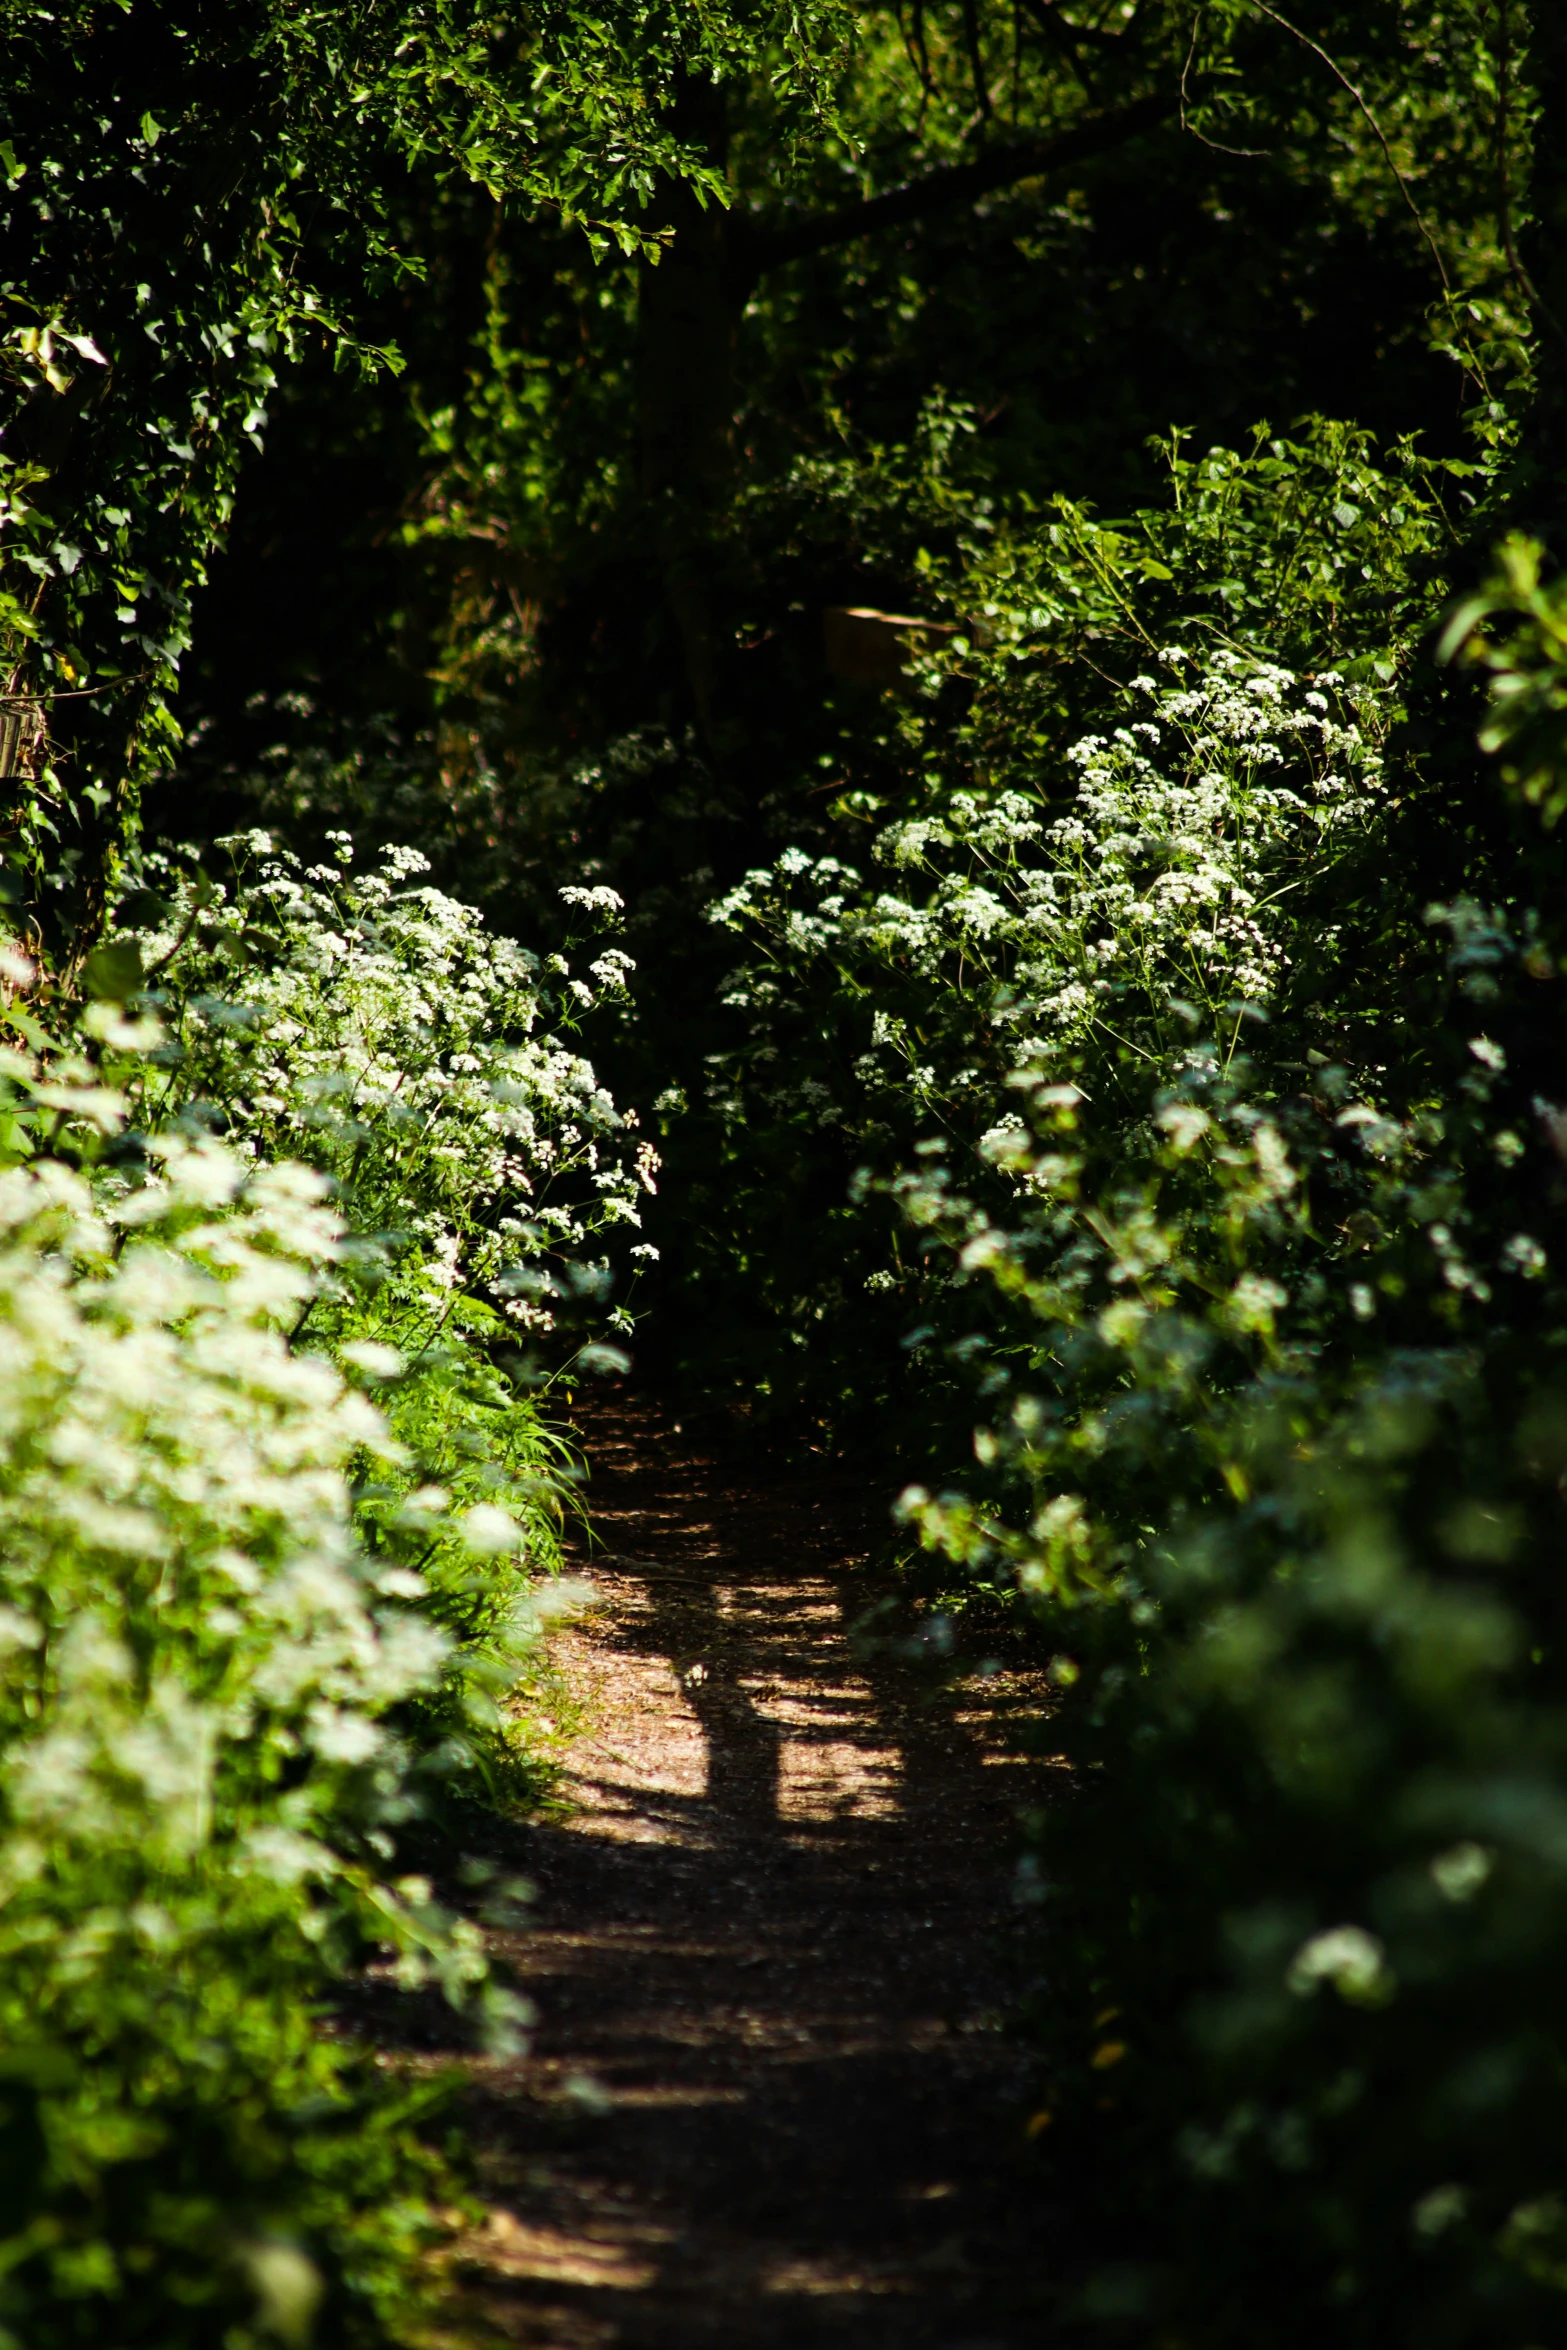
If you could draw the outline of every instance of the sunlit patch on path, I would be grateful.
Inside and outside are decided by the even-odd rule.
[[[598,1605],[561,1637],[556,1657],[582,1728],[565,1750],[561,1813],[528,1831],[528,1867],[540,1890],[531,1926],[496,1939],[541,2012],[529,2058],[479,2067],[471,2110],[489,2216],[468,2242],[466,2305],[503,2339],[545,2350],[1024,2350],[1048,2340],[1056,2223],[1023,2154],[1031,2061],[1000,2029],[1022,1958],[1006,1841],[1018,1801],[1044,1799],[1033,1766],[1008,1762],[1007,1717],[1038,1694],[1000,1675],[934,1699],[908,1669],[852,1637],[852,1574],[884,1519],[885,1499],[804,1460],[792,1475],[743,1481],[643,1408],[618,1403],[590,1422]]]

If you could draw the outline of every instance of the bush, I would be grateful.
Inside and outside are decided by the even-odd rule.
[[[901,716],[902,796],[884,768],[873,790],[843,792],[828,854],[795,846],[716,902],[710,914],[750,950],[721,990],[733,1014],[691,1125],[671,1129],[681,1177],[716,1192],[708,1167],[724,1172],[702,1277],[758,1292],[774,1351],[757,1366],[781,1399],[803,1390],[841,1422],[875,1400],[903,1415],[913,1400],[897,1363],[913,1355],[922,1409],[940,1422],[968,1405],[951,1391],[942,1352],[966,1337],[947,1271],[873,1204],[911,1163],[984,1149],[994,1164],[1021,1113],[1008,1088],[1035,1064],[1093,1094],[1118,1136],[1144,1119],[1148,1076],[1208,1047],[1227,1071],[1282,981],[1300,998],[1333,988],[1343,907],[1374,884],[1366,863],[1384,793],[1380,757],[1395,711],[1385,650],[1361,659],[1345,640],[1408,624],[1414,571],[1430,560],[1442,526],[1426,475],[1377,472],[1355,437],[1325,426],[1308,442],[1173,462],[1176,506],[1112,528],[1068,507],[1045,531],[997,530],[990,552],[943,583],[947,607],[985,630],[920,663],[924,688]],[[820,1221],[784,1248],[772,1227],[803,1196],[825,1200]],[[1372,511],[1391,516],[1374,561],[1366,561]],[[1318,622],[1330,643],[1315,662],[1300,653]],[[1338,864],[1340,903],[1312,921]],[[994,1359],[994,1332],[968,1333],[970,1351]]]
[[[97,956],[88,980],[136,1001],[91,1003],[68,1032],[28,1007],[37,973],[14,949],[0,1124],[0,1314],[0,1874],[5,1886],[0,2141],[8,2183],[0,2320],[27,2344],[304,2341],[319,2310],[339,2339],[381,2339],[407,2322],[440,2171],[414,2129],[433,2092],[400,2091],[322,2027],[322,1999],[377,1951],[401,1984],[437,1983],[493,2045],[515,2043],[524,2008],[489,1976],[478,1931],[398,1866],[399,1845],[441,1785],[505,1764],[520,1734],[499,1708],[547,1610],[563,1494],[558,1451],[531,1398],[486,1351],[506,1323],[504,1277],[531,1264],[562,1287],[594,1230],[634,1218],[634,1177],[610,1153],[618,1115],[579,1058],[523,1035],[538,1009],[525,958],[430,892],[398,899],[410,859],[328,898],[277,862],[229,899],[194,877],[171,884],[170,931],[123,936]],[[503,1219],[524,1186],[590,1163],[603,1143],[602,1184],[511,1231]],[[248,1007],[208,988],[240,939],[253,956]],[[375,1213],[384,1236],[355,1234],[340,1207]],[[297,1136],[318,1164],[275,1157]]]
[[[1489,783],[1446,854],[1463,886],[1429,903],[1418,835],[1452,807],[1453,780],[1420,746],[1467,722],[1462,700],[1417,728],[1403,707],[1420,635],[1437,603],[1438,516],[1426,497],[1333,438],[1206,464],[1225,498],[1101,538],[1074,522],[1077,572],[1049,539],[1012,571],[1083,586],[1102,613],[1074,632],[1064,586],[1032,616],[985,611],[992,642],[934,658],[908,740],[969,747],[962,789],[921,778],[876,834],[885,883],[846,858],[787,852],[717,904],[714,917],[756,943],[729,991],[744,1024],[713,1089],[732,1153],[752,1154],[757,1124],[838,1120],[860,1155],[859,1197],[897,1203],[901,1233],[846,1210],[854,1280],[887,1297],[950,1425],[977,1392],[974,1466],[904,1506],[956,1609],[1009,1617],[1052,1656],[1060,1709],[1040,1734],[1076,1765],[1077,1797],[1033,1821],[1021,1891],[1041,1900],[1046,1978],[1035,2016],[1054,2080],[1032,2127],[1075,2167],[1095,2153],[1146,2258],[1100,2281],[1084,2305],[1192,2342],[1522,2343],[1553,2337],[1567,2274],[1562,2248],[1563,1713],[1555,1580],[1567,1422],[1552,1232],[1563,1190],[1548,1033],[1560,965],[1548,863]],[[1507,611],[1493,740],[1529,751],[1554,724],[1555,610],[1521,561],[1463,620]],[[1339,595],[1338,533],[1380,537],[1371,593]],[[820,1269],[804,1309],[830,1332],[851,1304]],[[1553,790],[1519,754],[1518,785],[1551,812]],[[1354,497],[1323,482],[1326,464],[1361,467]],[[1059,767],[1049,747],[1092,715]]]
[[[538,1571],[559,1567],[559,1527],[571,1466],[533,1400],[549,1384],[624,1362],[594,1329],[629,1330],[638,1265],[654,1253],[635,1237],[659,1159],[561,1036],[601,999],[624,1001],[630,958],[604,943],[580,979],[558,955],[549,971],[508,939],[490,936],[474,910],[419,882],[424,858],[399,847],[356,875],[348,836],[334,835],[335,863],[305,871],[260,832],[227,843],[234,878],[218,885],[199,869],[153,866],[148,889],[123,909],[159,926],[122,934],[114,947],[156,978],[141,1000],[156,1007],[167,1036],[136,1079],[137,1111],[153,1123],[222,1130],[235,1150],[259,1162],[287,1152],[328,1175],[355,1234],[309,1309],[308,1337],[373,1385],[404,1451],[359,1492],[359,1526],[373,1547],[424,1492],[439,1501],[419,1553],[435,1614],[458,1638],[447,1677],[448,1760],[504,1767],[508,1741],[498,1706],[538,1633]],[[597,929],[614,922],[618,903],[601,888],[579,911]],[[607,1249],[629,1241],[618,1284]],[[476,1542],[489,1562],[475,1575]]]

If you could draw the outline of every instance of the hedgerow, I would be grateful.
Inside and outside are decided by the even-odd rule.
[[[640,1205],[656,1187],[657,1154],[564,1039],[594,1005],[624,1000],[631,958],[603,937],[577,977],[562,954],[541,960],[488,930],[475,910],[420,882],[424,857],[396,847],[359,873],[348,835],[333,835],[334,862],[306,870],[261,832],[230,840],[231,882],[157,859],[125,911],[160,927],[118,934],[99,964],[123,955],[166,1034],[136,1080],[137,1109],[156,1126],[221,1127],[231,1147],[261,1164],[290,1152],[325,1175],[354,1232],[351,1257],[313,1300],[300,1331],[370,1380],[407,1458],[400,1469],[383,1465],[360,1501],[361,1523],[378,1530],[408,1512],[415,1490],[437,1491],[466,1513],[467,1537],[454,1541],[438,1508],[420,1550],[433,1612],[460,1638],[456,1761],[501,1765],[506,1739],[495,1704],[516,1678],[510,1623],[521,1588],[523,1648],[533,1640],[532,1576],[558,1562],[564,1462],[530,1398],[563,1365],[580,1376],[625,1360],[594,1328],[627,1332],[639,1266],[657,1253],[639,1239]],[[603,933],[619,919],[613,892],[576,892],[575,921]],[[473,1572],[474,1526],[488,1527],[489,1568]],[[521,1528],[527,1562],[519,1580],[506,1563]]]
[[[1466,831],[1408,696],[1448,691],[1447,728],[1473,732],[1460,690],[1429,683],[1430,624],[1442,610],[1440,484],[1380,476],[1353,443],[1265,444],[1176,480],[1176,513],[1101,534],[1074,518],[955,582],[956,608],[984,621],[922,664],[924,692],[902,722],[924,770],[902,803],[878,809],[869,860],[789,850],[716,901],[711,918],[747,942],[728,991],[734,1039],[714,1065],[709,1113],[739,1159],[759,1126],[842,1127],[858,1158],[857,1206],[833,1225],[846,1276],[816,1261],[780,1303],[851,1393],[857,1290],[895,1309],[949,1424],[969,1395],[974,1464],[938,1489],[912,1487],[903,1515],[927,1557],[945,1562],[944,1606],[1001,1615],[1044,1644],[1059,1702],[1038,1735],[1075,1766],[1071,1799],[1028,1821],[1020,1893],[1038,1904],[1045,1976],[1031,2011],[1050,2081],[1030,2130],[1075,2167],[1097,2153],[1101,2185],[1127,2216],[1124,2252],[1091,2282],[1084,2309],[1176,2341],[1520,2343],[1550,2338],[1561,2319],[1562,1699],[1556,1562],[1566,1407],[1555,1227],[1562,1196],[1560,1121],[1541,1048],[1560,982],[1550,858],[1477,750]],[[1449,641],[1475,643],[1496,675],[1486,741],[1507,747],[1514,782],[1552,813],[1559,794],[1560,601],[1521,542]],[[1340,600],[1338,533],[1370,528],[1383,542],[1375,595]],[[1101,612],[1073,631],[1070,593],[1086,580]],[[1452,827],[1440,856],[1410,853],[1420,826]],[[1433,864],[1461,885],[1444,899],[1422,891]],[[1004,599],[996,576],[1022,577],[1033,595]]]
[[[1169,455],[1172,502],[1111,527],[1068,505],[1047,523],[953,529],[953,553],[928,577],[932,600],[961,631],[947,650],[915,663],[925,682],[876,745],[845,751],[826,847],[793,845],[709,907],[712,923],[746,941],[746,958],[717,988],[729,1020],[687,1085],[689,1116],[668,1126],[680,1183],[701,1185],[706,1221],[692,1242],[694,1277],[758,1299],[758,1372],[780,1398],[804,1391],[840,1421],[874,1405],[910,1409],[909,1353],[932,1399],[945,1383],[936,1337],[953,1305],[949,1282],[877,1207],[912,1154],[976,1149],[987,1132],[1021,1116],[1009,1081],[1043,1051],[1066,1081],[1082,1046],[1116,1097],[1147,1063],[1215,1034],[1226,1065],[1281,970],[1298,991],[1333,954],[1329,913],[1312,929],[1328,869],[1361,887],[1383,801],[1382,748],[1396,712],[1389,647],[1418,613],[1418,580],[1449,536],[1434,474],[1405,454],[1383,472],[1357,436],[1323,425],[1307,439],[1260,438],[1249,454]],[[802,1192],[831,1204],[785,1247],[780,1234]],[[1158,1017],[1139,1009],[1151,973],[1159,977]]]
[[[404,1986],[435,1985],[491,2046],[515,2044],[526,2010],[488,1971],[479,1927],[445,1907],[398,1853],[453,1788],[510,1786],[527,1757],[504,1703],[554,1604],[569,1471],[511,1340],[548,1330],[558,1302],[591,1312],[610,1278],[594,1237],[636,1223],[641,1174],[592,1067],[539,1027],[553,1008],[531,959],[416,878],[422,860],[404,853],[355,878],[346,839],[336,865],[308,876],[253,836],[230,883],[169,867],[122,910],[136,920],[87,966],[102,995],[72,1016],[42,1003],[39,967],[10,949],[3,1120],[0,1395],[4,2142],[8,2181],[2,2321],[25,2343],[305,2340],[317,2318],[336,2339],[382,2338],[418,2315],[418,2270],[444,2183],[414,2124],[435,2093],[389,2083],[319,2021],[332,1988],[372,1962]],[[624,956],[598,955],[600,982],[623,986]],[[592,994],[561,967],[564,1007]]]

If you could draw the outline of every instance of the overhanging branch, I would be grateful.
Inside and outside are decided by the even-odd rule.
[[[933,212],[972,202],[989,192],[1113,149],[1177,113],[1179,100],[1174,93],[1151,95],[1114,109],[1085,117],[1062,132],[992,147],[968,163],[943,167],[877,196],[765,230],[736,223],[739,273],[748,283],[780,264],[880,230],[923,218]]]

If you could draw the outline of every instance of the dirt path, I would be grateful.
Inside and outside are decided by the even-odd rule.
[[[741,1486],[648,1406],[617,1405],[589,1427],[600,1605],[564,1637],[557,1656],[584,1726],[567,1751],[567,1811],[527,1831],[527,1866],[540,1895],[529,1931],[497,1938],[540,2008],[535,2048],[526,2062],[482,2068],[471,2111],[491,2215],[474,2248],[471,2301],[503,2338],[542,2350],[917,2350],[1017,2350],[1047,2341],[1053,2223],[1023,2155],[1029,2061],[999,2030],[1020,1942],[1004,1842],[1031,1768],[1008,1759],[1003,1717],[1026,1693],[1003,1677],[975,1678],[935,1704],[909,1667],[865,1657],[849,1637],[847,1579],[881,1523],[884,1501],[810,1471]]]

